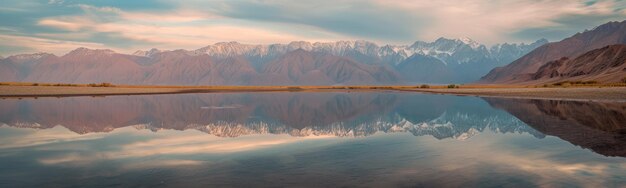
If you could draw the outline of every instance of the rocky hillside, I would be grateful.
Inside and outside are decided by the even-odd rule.
[[[558,42],[546,44],[538,48],[518,59],[506,66],[493,69],[478,82],[481,83],[514,84],[524,83],[532,79],[533,75],[543,66],[552,61],[558,60],[564,57],[569,59],[573,59],[590,51],[604,47],[608,45],[621,44],[626,44],[626,21],[620,22],[610,22],[597,27],[592,30],[577,34]]]
[[[531,83],[546,83],[564,81],[595,81],[608,83],[621,82],[623,78],[626,78],[626,45],[611,45],[599,49],[593,50],[575,58],[571,59],[564,57],[558,60],[548,62],[548,63],[540,67],[537,72],[534,73],[529,81]]]

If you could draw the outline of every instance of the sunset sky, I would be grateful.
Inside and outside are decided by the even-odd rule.
[[[185,1],[167,0],[149,1],[145,0],[1,0],[0,5],[0,55],[5,56],[19,53],[50,52],[61,55],[77,47],[107,48],[126,53],[148,48],[175,49],[195,49],[218,42],[231,41],[254,44],[286,43],[296,41],[324,42],[342,40],[367,40],[382,44],[410,44],[417,40],[431,41],[441,37],[453,38],[468,37],[487,45],[506,42],[531,42],[541,38],[555,41],[609,21],[620,21],[626,19],[626,1],[620,0],[591,1],[573,0],[470,0],[443,1],[399,0],[326,0],[304,1],[272,0],[192,0]]]

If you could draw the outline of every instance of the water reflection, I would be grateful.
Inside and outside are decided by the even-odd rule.
[[[14,127],[45,129],[59,125],[80,134],[95,132],[108,132],[117,128],[131,126],[141,129],[149,129],[155,131],[166,129],[181,130],[194,129],[222,137],[234,137],[252,134],[288,134],[294,136],[325,135],[342,136],[365,136],[380,132],[409,132],[416,136],[431,135],[439,139],[448,138],[466,138],[487,128],[497,132],[527,132],[538,137],[544,136],[507,113],[492,108],[479,98],[461,98],[452,96],[386,93],[260,93],[253,94],[162,95],[95,98],[85,97],[55,99],[19,100],[2,101],[4,108],[0,112],[0,121]]]
[[[219,94],[203,94],[61,98],[0,100],[0,152],[0,187],[77,186],[299,186],[335,187],[340,186],[399,187],[432,186],[469,186],[490,187],[513,186],[587,186],[618,187],[626,184],[626,131],[626,103],[578,102],[464,97],[407,93],[223,93]]]
[[[503,99],[487,98],[488,103],[497,108],[503,109],[515,116],[535,129],[545,134],[556,136],[573,144],[578,145],[584,148],[589,148],[598,153],[609,156],[617,156],[626,157],[626,103],[611,103],[568,101],[533,100],[525,99]]]

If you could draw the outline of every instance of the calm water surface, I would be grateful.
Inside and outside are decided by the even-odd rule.
[[[447,186],[452,187],[501,187],[505,186],[528,187],[534,186],[555,187],[626,187],[626,103],[608,102],[586,102],[466,97],[389,92],[385,93],[234,93],[54,98],[0,100],[0,187],[97,187],[120,186],[171,187],[207,186],[224,187],[334,187],[342,186],[389,187]]]

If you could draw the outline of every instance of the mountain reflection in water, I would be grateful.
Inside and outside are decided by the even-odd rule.
[[[381,132],[409,132],[416,136],[431,135],[438,139],[467,137],[487,129],[498,132],[526,132],[539,137],[544,137],[541,133],[527,126],[516,118],[502,111],[493,109],[477,98],[469,99],[449,96],[433,95],[414,95],[391,93],[261,93],[255,94],[163,95],[96,98],[87,97],[54,99],[18,100],[2,101],[3,109],[0,113],[0,122],[16,127],[44,129],[60,125],[80,134],[96,132],[108,132],[117,128],[129,126],[156,131],[164,129],[183,130],[194,129],[221,137],[235,137],[252,134],[288,134],[294,136],[325,135],[340,136],[365,136]]]
[[[73,186],[288,186],[481,186],[585,186],[618,187],[626,183],[626,103],[590,102],[466,97],[395,92],[297,93],[232,93],[54,98],[0,100],[0,187]]]

